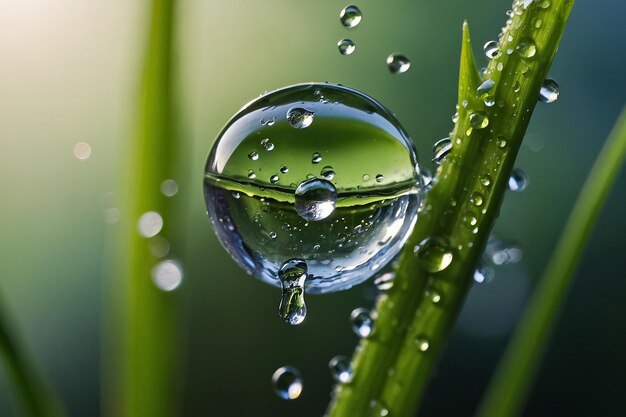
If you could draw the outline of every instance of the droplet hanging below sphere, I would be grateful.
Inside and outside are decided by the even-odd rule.
[[[308,267],[305,261],[300,259],[290,259],[283,263],[278,274],[282,285],[282,290],[281,299],[279,307],[279,315],[287,324],[294,325],[298,325],[306,318],[307,310],[304,298],[304,283],[307,276]]]

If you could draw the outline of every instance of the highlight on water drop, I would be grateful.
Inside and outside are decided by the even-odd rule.
[[[350,320],[352,325],[352,329],[356,335],[362,338],[366,338],[369,337],[373,330],[374,322],[370,314],[370,310],[363,308],[356,308],[351,312],[350,316]]]
[[[388,56],[386,60],[387,66],[389,70],[392,74],[398,74],[407,72],[411,66],[411,62],[408,57],[402,54],[398,53],[393,53]]]
[[[348,357],[341,355],[337,355],[330,360],[328,365],[331,375],[336,382],[341,383],[348,383],[352,381],[353,375],[353,371],[350,365],[350,360]]]
[[[274,372],[271,379],[273,388],[276,394],[281,398],[285,400],[293,400],[299,398],[303,389],[303,380],[299,370],[291,366],[282,366]]]
[[[542,84],[540,89],[539,100],[540,102],[549,104],[554,102],[558,99],[559,95],[559,87],[556,81],[552,79],[546,79]]]

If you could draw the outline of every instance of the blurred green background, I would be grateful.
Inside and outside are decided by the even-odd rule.
[[[330,81],[354,87],[376,98],[394,112],[414,139],[422,165],[432,168],[430,145],[451,130],[456,93],[461,21],[469,20],[476,53],[501,30],[510,1],[358,1],[364,17],[359,27],[347,31],[337,20],[344,3],[329,0],[311,1],[280,0],[229,2],[178,1],[175,61],[179,131],[185,150],[185,170],[176,179],[186,238],[176,250],[184,269],[184,283],[174,292],[183,313],[181,348],[185,355],[181,383],[183,416],[320,416],[328,403],[331,382],[326,363],[335,354],[350,354],[357,340],[350,330],[348,315],[353,308],[372,304],[373,288],[367,283],[344,293],[308,297],[309,318],[298,328],[286,327],[277,316],[278,291],[245,275],[224,252],[208,225],[202,195],[202,175],[206,154],[223,125],[241,106],[264,91],[299,82]],[[120,182],[119,163],[127,150],[150,10],[148,1],[2,0],[0,6],[0,193],[3,197],[0,224],[0,291],[39,367],[58,388],[72,416],[99,416],[101,404],[101,323],[107,322],[106,299],[111,283],[107,275],[107,239],[116,228],[111,216]],[[546,262],[584,178],[626,99],[625,3],[619,0],[577,1],[550,75],[561,85],[561,96],[554,105],[538,105],[518,160],[531,182],[525,193],[508,194],[494,233],[520,242],[524,252],[522,263],[497,269],[494,282],[474,287],[423,403],[424,416],[470,416],[531,288]],[[529,416],[618,416],[626,411],[626,327],[626,259],[624,252],[626,228],[626,172],[622,172],[589,244],[525,414]],[[269,379],[273,371],[286,363],[298,367],[304,375],[304,391],[299,400],[286,403],[273,394]],[[0,368],[0,416],[18,416],[4,369]],[[408,73],[392,76],[385,67],[385,57],[398,50],[413,59]],[[346,36],[358,45],[353,56],[340,56],[335,43]],[[74,145],[86,141],[93,151],[87,160],[74,157]]]

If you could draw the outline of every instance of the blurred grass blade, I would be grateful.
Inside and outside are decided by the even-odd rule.
[[[612,186],[615,181],[626,158],[626,108],[625,108],[596,161],[582,189],[555,251],[538,285],[506,350],[477,414],[480,417],[510,417],[519,415],[539,366],[553,327],[585,245]]]
[[[152,271],[159,261],[150,251],[150,240],[137,232],[137,220],[146,212],[157,212],[164,222],[158,238],[170,240],[172,232],[171,202],[160,191],[162,182],[171,177],[178,144],[174,139],[171,71],[174,10],[174,0],[153,0],[152,4],[149,34],[138,99],[134,133],[129,142],[127,165],[122,171],[123,200],[121,230],[114,243],[116,251],[111,268],[115,274],[110,291],[117,303],[105,317],[105,335],[108,339],[109,352],[105,352],[104,381],[106,398],[103,403],[105,414],[117,417],[171,417],[177,415],[178,405],[177,397],[180,392],[177,381],[179,365],[178,344],[179,312],[176,306],[175,294],[161,290],[153,282]]]
[[[15,333],[11,328],[6,311],[0,310],[0,355],[6,364],[7,372],[21,404],[22,415],[29,417],[64,417],[65,413],[60,401],[53,392],[40,378],[33,365],[29,361],[24,349],[19,346]]]

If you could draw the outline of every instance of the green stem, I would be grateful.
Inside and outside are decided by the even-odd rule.
[[[483,417],[510,417],[518,415],[524,403],[548,342],[553,327],[584,248],[602,207],[619,172],[626,159],[626,109],[624,109],[617,123],[597,159],[581,191],[554,253],[528,305],[491,382],[477,415]]]
[[[537,101],[540,87],[546,77],[574,0],[533,1],[526,9],[518,0],[514,3],[512,19],[507,24],[500,39],[499,56],[491,60],[482,80],[477,71],[471,47],[468,26],[464,24],[459,85],[458,120],[450,137],[453,143],[453,150],[440,167],[433,186],[423,202],[415,228],[408,242],[397,271],[393,288],[379,299],[373,313],[376,317],[375,331],[370,338],[362,340],[353,358],[354,377],[352,382],[338,387],[328,413],[332,417],[349,417],[371,415],[411,416],[419,401],[472,282],[473,270],[482,253],[500,208],[517,153]],[[489,78],[496,84],[487,95],[496,102],[491,108],[485,104],[485,95],[477,92],[478,85]],[[483,117],[488,121],[487,127],[479,123]]]
[[[25,350],[18,345],[15,335],[11,328],[6,312],[0,311],[0,355],[5,362],[10,379],[19,399],[24,416],[33,417],[62,417],[66,415],[61,402],[43,380],[41,380],[33,365],[24,354]]]
[[[123,298],[111,313],[121,315],[117,317],[106,316],[115,324],[105,323],[106,337],[110,337],[109,348],[113,350],[104,358],[114,362],[104,369],[112,373],[105,376],[111,400],[103,402],[108,415],[127,417],[147,416],[154,417],[169,417],[177,415],[179,390],[177,381],[178,357],[178,312],[173,294],[159,289],[153,282],[152,270],[161,261],[152,255],[149,248],[150,240],[140,235],[137,230],[137,222],[141,215],[150,211],[159,213],[165,226],[158,236],[170,240],[172,233],[171,201],[160,192],[161,183],[172,176],[174,157],[178,145],[174,139],[171,78],[174,11],[174,0],[153,0],[149,34],[136,116],[136,129],[129,143],[128,166],[123,171],[124,204],[122,213],[121,234],[116,242],[115,267],[116,272],[114,294],[123,294]]]

